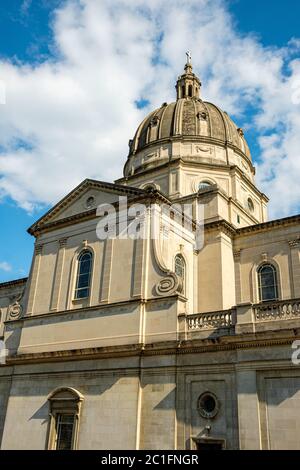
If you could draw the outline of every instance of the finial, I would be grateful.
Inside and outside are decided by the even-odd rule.
[[[187,60],[187,64],[190,65],[191,65],[191,58],[192,60],[191,52],[189,51],[186,52]]]
[[[184,73],[180,76],[179,76],[176,84],[177,96],[177,100],[184,98],[190,98],[199,99],[200,95],[201,82],[197,76],[193,73],[193,69],[191,59],[191,51],[186,51],[187,61],[184,68]]]

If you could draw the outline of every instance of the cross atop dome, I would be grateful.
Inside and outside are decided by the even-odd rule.
[[[201,82],[197,76],[193,73],[193,69],[191,59],[191,51],[186,51],[187,61],[184,68],[184,74],[179,77],[177,81],[176,87],[177,95],[177,100],[183,98],[190,98],[199,99],[200,95]]]
[[[191,52],[189,51],[186,52],[187,60],[187,64],[191,64]]]

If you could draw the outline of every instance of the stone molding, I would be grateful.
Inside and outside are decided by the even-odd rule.
[[[38,353],[18,354],[8,357],[6,362],[7,366],[22,364],[49,362],[59,362],[103,358],[142,356],[153,356],[183,354],[189,354],[209,352],[230,351],[245,349],[255,349],[287,345],[291,345],[296,339],[300,339],[300,331],[298,337],[292,330],[292,333],[283,337],[274,337],[274,333],[267,336],[266,333],[244,334],[235,336],[225,335],[219,338],[205,338],[204,340],[174,341],[165,342],[150,344],[145,344],[139,343],[120,346],[98,347],[93,348],[77,349]]]

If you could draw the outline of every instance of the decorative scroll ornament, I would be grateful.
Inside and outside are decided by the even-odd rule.
[[[203,152],[204,153],[210,152],[208,153],[212,154],[212,149],[210,147],[206,147],[200,146],[197,145],[195,148],[197,153]]]
[[[166,294],[181,293],[183,292],[183,284],[182,279],[181,279],[174,273],[170,272],[167,276],[162,279],[161,280],[155,287],[155,288],[157,295],[158,295],[162,296]]]
[[[159,242],[161,233],[161,208],[153,204],[151,214],[152,231],[153,239],[152,237],[153,242],[154,254],[156,262],[161,272],[162,277],[160,281],[155,285],[154,289],[157,295],[160,296],[170,295],[183,292],[183,282],[177,274],[166,267],[163,259],[161,247]]]
[[[16,320],[22,317],[23,309],[22,304],[21,306],[20,302],[23,296],[23,293],[22,293],[17,296],[18,297],[13,298],[13,303],[9,306],[7,316],[7,321],[12,320]]]

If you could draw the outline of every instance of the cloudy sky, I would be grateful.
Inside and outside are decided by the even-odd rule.
[[[245,131],[257,169],[257,185],[271,198],[270,218],[282,217],[300,212],[300,25],[300,2],[293,0],[283,2],[268,0],[97,0],[1,0],[0,7],[0,246],[0,282],[28,275],[33,241],[25,229],[53,204],[86,177],[112,181],[121,175],[128,150],[128,140],[133,136],[138,123],[148,111],[166,101],[174,101],[176,77],[183,71],[186,50],[192,51],[194,70],[202,79],[202,97],[217,104],[231,115]]]

